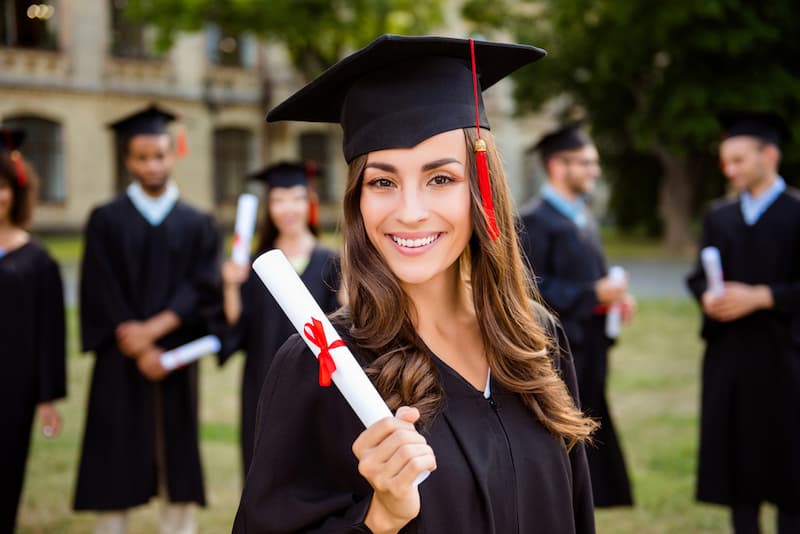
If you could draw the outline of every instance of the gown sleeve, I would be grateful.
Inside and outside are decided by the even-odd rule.
[[[47,257],[39,274],[36,298],[36,355],[38,387],[37,392],[37,403],[48,402],[66,396],[66,373],[65,326],[63,291],[63,285],[58,265],[51,259]]]
[[[700,301],[704,292],[707,290],[707,282],[700,258],[699,251],[692,270],[688,275],[686,279],[687,287],[696,300]],[[700,244],[697,251],[702,250],[705,246],[710,246],[714,244],[712,224],[708,215],[704,220]]]
[[[537,286],[545,302],[561,316],[580,318],[587,318],[592,315],[594,307],[598,304],[594,287],[594,281],[569,280],[558,276],[555,265],[563,261],[569,261],[568,254],[563,248],[569,237],[560,237],[546,228],[547,224],[529,218],[525,223],[525,237],[523,241],[523,248],[533,270]]]
[[[585,444],[581,442],[573,447],[569,454],[572,471],[573,507],[576,530],[576,534],[595,534],[593,494]],[[562,327],[554,317],[541,309],[537,309],[537,313],[540,320],[547,320],[549,332],[556,344],[557,353],[554,357],[554,365],[565,383],[576,405],[580,409],[580,401],[577,378],[568,340]]]
[[[233,527],[235,534],[320,533],[358,533],[369,532],[363,523],[372,495],[371,486],[358,474],[357,461],[351,450],[352,444],[363,428],[335,386],[324,388],[318,385],[317,361],[296,333],[283,346],[277,354],[261,390],[256,427],[255,450]]]
[[[110,253],[108,249],[109,237],[106,236],[106,223],[102,211],[96,210],[91,213],[85,232],[84,251],[81,267],[80,298],[80,319],[83,351],[95,351],[108,342],[115,342],[115,329],[120,323],[136,318],[119,284],[109,261]]]
[[[204,215],[202,229],[199,236],[199,242],[196,248],[196,256],[193,260],[193,268],[179,286],[175,292],[167,307],[179,316],[183,324],[203,321],[215,325],[224,318],[221,305],[220,260],[221,245],[219,235],[212,219]]]

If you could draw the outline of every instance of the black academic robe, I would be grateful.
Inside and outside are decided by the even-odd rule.
[[[400,531],[404,533],[545,534],[590,534],[595,531],[589,473],[582,444],[568,452],[562,440],[550,434],[518,398],[492,379],[490,400],[430,352],[445,396],[439,411],[422,432],[436,455],[437,469],[420,485],[421,513]],[[292,336],[277,354],[262,389],[254,455],[233,528],[235,534],[296,533],[348,533],[369,532],[363,523],[372,495],[371,485],[360,475],[351,446],[364,428],[336,387],[319,387],[317,362],[298,334]],[[571,359],[566,351],[555,359],[574,395],[576,385]],[[371,358],[350,340],[343,338],[363,367]]]
[[[753,226],[745,225],[738,199],[718,202],[709,212],[703,226],[702,246],[714,246],[719,249],[725,280],[752,284],[766,284],[771,288],[775,304],[774,309],[757,312],[734,321],[723,323],[704,316],[702,334],[706,342],[702,376],[701,435],[696,497],[702,501],[729,505],[773,502],[787,512],[800,512],[800,342],[800,191],[789,188],[774,201]],[[686,282],[698,300],[708,287],[699,260]]]
[[[520,237],[523,250],[533,270],[539,290],[544,301],[558,316],[567,334],[575,363],[582,407],[587,414],[600,422],[600,429],[595,433],[593,445],[587,448],[595,506],[602,507],[632,504],[631,488],[623,455],[610,414],[605,392],[608,366],[608,352],[611,342],[605,334],[605,315],[597,311],[598,303],[594,288],[595,283],[607,274],[606,261],[595,222],[590,212],[586,211],[587,225],[581,228],[543,199],[530,211],[522,215]]]
[[[58,266],[38,243],[30,242],[0,257],[0,338],[2,342],[0,353],[3,371],[0,392],[0,406],[4,407],[3,424],[3,436],[0,440],[0,532],[13,532],[22,488],[36,404],[54,400],[66,396],[65,349],[65,326],[62,282]]]
[[[198,442],[198,369],[196,363],[174,371],[160,382],[151,382],[140,373],[134,360],[123,355],[116,344],[115,328],[126,320],[144,320],[166,309],[175,312],[181,318],[181,327],[156,342],[159,346],[168,350],[209,333],[209,320],[218,317],[221,304],[218,255],[220,240],[212,219],[179,200],[161,224],[153,226],[143,218],[126,195],[122,194],[109,203],[94,210],[86,227],[80,289],[82,349],[96,354],[90,389],[86,424],[74,505],[77,510],[125,509],[146,502],[157,493],[157,461],[163,459],[169,501],[205,503],[203,481]],[[156,444],[156,434],[163,438]]]
[[[278,304],[252,269],[250,275],[241,288],[242,310],[239,320],[226,337],[223,360],[236,350],[244,350],[246,357],[242,380],[242,390],[240,419],[241,445],[244,473],[248,470],[252,458],[257,408],[260,391],[265,377],[276,352],[295,331],[293,327]],[[337,296],[340,283],[339,261],[335,252],[319,245],[313,249],[308,263],[300,278],[325,313],[331,313],[339,307]]]

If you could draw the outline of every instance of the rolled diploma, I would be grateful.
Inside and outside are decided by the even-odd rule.
[[[706,276],[708,291],[714,296],[721,296],[724,292],[723,274],[719,249],[712,246],[701,249],[701,260]]]
[[[292,324],[314,355],[318,357],[321,350],[304,335],[305,324],[314,318],[321,322],[329,345],[341,338],[280,249],[273,249],[259,256],[253,263],[253,268],[259,277],[281,307]],[[381,419],[393,416],[388,407],[348,348],[344,346],[330,349],[329,353],[334,361],[336,368],[332,375],[332,380],[363,424],[368,427]],[[420,483],[428,476],[429,472],[422,472],[415,483]]]
[[[621,328],[621,322],[622,306],[619,302],[610,305],[606,318],[606,323],[605,328],[607,337],[614,339],[618,338]],[[619,266],[611,266],[608,274],[610,281],[621,285],[625,280],[625,272],[623,268]]]
[[[236,263],[242,265],[248,264],[250,260],[251,244],[257,217],[258,199],[256,195],[247,193],[239,196],[237,205],[237,209],[232,250],[232,260]]]
[[[220,340],[215,335],[208,335],[163,353],[160,357],[160,362],[163,367],[170,371],[193,362],[210,353],[215,353],[219,351],[221,346]]]

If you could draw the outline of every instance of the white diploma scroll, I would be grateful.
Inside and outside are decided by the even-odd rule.
[[[326,345],[325,349],[335,363],[335,369],[330,377],[363,424],[368,427],[381,419],[392,416],[392,413],[348,348],[342,342],[340,337],[286,258],[282,251],[274,249],[259,256],[253,263],[253,268],[285,313],[287,317],[318,360],[324,349],[317,344]],[[428,477],[429,472],[424,472],[417,478],[416,485]]]
[[[236,263],[242,265],[247,265],[250,260],[251,244],[257,219],[258,197],[252,194],[247,193],[239,196],[238,200],[232,250],[232,260]]]
[[[720,252],[718,248],[710,246],[701,249],[701,262],[703,266],[707,282],[707,288],[711,295],[716,297],[721,296],[724,292],[724,286],[723,275]]]
[[[606,336],[612,339],[616,339],[619,335],[621,329],[622,309],[622,305],[619,301],[611,304],[607,313],[605,329]],[[625,270],[620,266],[613,266],[609,268],[608,276],[611,282],[620,285],[625,282]]]
[[[220,341],[216,336],[208,335],[163,353],[160,357],[160,363],[166,370],[170,371],[193,362],[210,353],[215,353],[219,351],[221,347]]]

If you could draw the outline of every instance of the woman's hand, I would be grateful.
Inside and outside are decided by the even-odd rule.
[[[223,304],[226,320],[229,325],[235,325],[240,319],[242,308],[240,289],[242,284],[247,280],[250,272],[250,265],[241,265],[231,260],[228,260],[223,263],[222,269],[223,289]]]
[[[43,435],[48,438],[56,436],[60,433],[62,424],[60,415],[52,402],[44,402],[37,405],[37,415],[40,422]]]
[[[222,264],[222,277],[223,283],[227,286],[239,286],[247,280],[250,272],[250,265],[241,265],[229,259]]]
[[[374,494],[364,523],[376,534],[395,533],[420,513],[420,497],[415,481],[423,472],[436,470],[435,455],[423,436],[416,431],[414,424],[421,416],[416,408],[400,407],[394,418],[386,418],[377,422],[364,431],[353,444],[353,451],[359,461],[359,473],[373,486]]]

